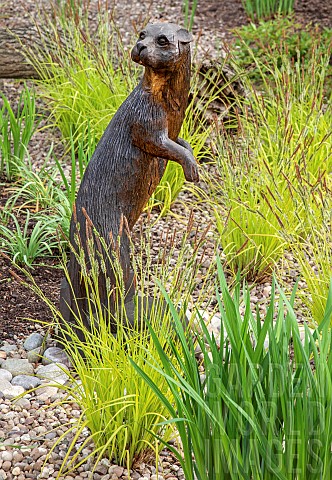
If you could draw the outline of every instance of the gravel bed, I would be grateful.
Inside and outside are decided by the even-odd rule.
[[[68,430],[68,425],[72,426],[81,414],[79,406],[72,400],[68,399],[60,387],[70,380],[65,370],[70,369],[70,363],[64,351],[54,346],[50,337],[45,337],[42,331],[36,331],[22,342],[16,338],[16,342],[4,342],[0,349],[0,480],[49,479],[62,478],[66,480],[81,480],[86,479],[105,480],[128,479],[139,480],[148,479],[153,480],[157,479],[156,467],[142,463],[134,470],[128,471],[124,468],[113,464],[104,457],[93,470],[93,462],[89,460],[68,475],[56,477],[67,451],[68,445],[74,434],[69,435],[56,445],[60,436]],[[170,453],[165,450],[160,453],[158,469],[158,480],[184,479],[183,471]],[[79,460],[83,459],[91,453],[93,445],[88,445],[83,450]],[[86,431],[76,441],[76,448],[83,444]],[[38,387],[34,392],[29,389]],[[18,394],[21,398],[14,400]]]

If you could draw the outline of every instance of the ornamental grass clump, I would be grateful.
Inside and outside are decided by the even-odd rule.
[[[11,181],[19,175],[20,171],[20,166],[24,164],[24,161],[28,151],[28,146],[32,136],[36,129],[38,123],[37,118],[34,92],[29,90],[28,86],[25,86],[19,98],[16,109],[14,109],[5,95],[0,92],[0,97],[2,105],[0,109],[0,176],[4,174],[7,180]]]
[[[315,325],[319,324],[326,313],[325,309],[332,277],[332,236],[331,211],[331,201],[329,207],[321,229],[313,225],[310,233],[300,247],[295,245],[294,254],[300,265],[300,270],[301,278],[305,281],[306,285],[303,294],[303,301],[310,313],[313,324]],[[330,317],[330,324],[332,327],[332,314]]]
[[[328,318],[332,311],[332,285],[326,307],[326,314],[317,330],[312,332],[304,323],[304,334],[301,340],[299,325],[293,307],[295,288],[289,300],[278,287],[280,300],[276,301],[276,284],[273,283],[270,301],[265,317],[261,318],[258,312],[254,315],[251,310],[249,291],[238,283],[232,295],[229,290],[219,261],[216,289],[221,320],[220,339],[209,333],[202,318],[198,315],[204,336],[198,334],[196,343],[184,330],[173,304],[163,289],[164,295],[172,314],[179,343],[167,342],[172,351],[171,359],[150,325],[149,329],[158,350],[159,360],[150,357],[149,364],[166,379],[169,389],[172,393],[171,398],[163,395],[150,377],[136,363],[135,367],[168,409],[181,438],[181,447],[171,449],[181,463],[187,480],[238,480],[242,479],[287,480],[329,480],[332,467],[332,357],[331,353],[332,331],[329,327]],[[203,358],[201,366],[197,361],[196,354],[198,346],[202,353]]]
[[[324,217],[325,201],[331,190],[332,153],[332,139],[330,126],[332,121],[331,99],[326,94],[325,85],[328,74],[329,52],[323,56],[313,45],[310,63],[292,62],[285,56],[280,69],[273,58],[269,79],[262,73],[264,91],[258,92],[249,81],[247,85],[248,97],[237,120],[239,129],[236,137],[229,136],[218,127],[216,146],[218,154],[216,161],[218,176],[209,178],[214,208],[220,240],[229,266],[233,273],[240,271],[250,280],[259,279],[270,273],[282,256],[285,248],[292,248],[306,239],[312,225],[321,226]]]
[[[42,96],[46,100],[51,113],[51,119],[60,130],[64,139],[70,142],[72,135],[76,144],[80,140],[84,139],[88,130],[91,138],[98,141],[106,128],[110,119],[137,83],[138,73],[132,66],[129,54],[125,52],[121,38],[109,16],[108,12],[99,8],[96,21],[96,27],[92,27],[89,18],[89,11],[87,3],[62,1],[52,3],[51,14],[41,13],[38,28],[40,43],[34,46],[32,50],[26,52],[30,62],[33,64],[39,75],[38,83]]]
[[[99,244],[109,255],[118,281],[115,286],[108,285],[108,295],[116,299],[116,313],[112,314],[100,305],[98,276],[105,271],[104,259],[94,248],[93,241],[89,240],[88,253],[80,250],[77,254],[82,270],[82,280],[86,288],[90,327],[86,327],[85,321],[78,312],[75,318],[75,325],[66,323],[52,303],[48,301],[30,276],[30,287],[43,297],[52,310],[58,330],[58,338],[70,357],[75,370],[72,374],[70,383],[61,388],[80,406],[81,415],[75,424],[71,424],[57,443],[64,441],[66,436],[70,444],[57,478],[74,470],[87,461],[96,465],[104,456],[129,469],[134,465],[156,458],[163,444],[156,441],[158,436],[164,443],[174,437],[174,426],[167,423],[169,416],[167,409],[130,363],[129,358],[133,359],[147,375],[151,376],[163,395],[169,396],[166,379],[147,364],[148,357],[157,355],[155,344],[145,324],[147,317],[165,347],[167,338],[172,338],[176,343],[172,316],[160,292],[156,278],[165,285],[177,309],[181,321],[185,323],[186,310],[194,289],[200,265],[204,260],[204,236],[193,235],[190,245],[189,236],[192,228],[189,224],[187,234],[181,237],[174,232],[169,232],[162,251],[152,253],[152,234],[148,227],[141,232],[141,241],[133,258],[133,264],[137,277],[137,294],[129,308],[125,304],[121,269],[116,255],[109,252],[101,237],[94,231]],[[210,271],[202,282],[203,290],[208,291]],[[70,282],[69,274],[64,256],[64,271],[66,278]],[[92,453],[83,459],[83,453],[88,446]],[[171,355],[171,349],[166,347],[166,351]],[[197,306],[202,301],[198,297]]]
[[[31,267],[38,258],[51,256],[54,250],[58,249],[58,240],[52,235],[51,230],[56,228],[54,225],[54,219],[49,218],[44,222],[31,216],[27,209],[25,218],[21,225],[16,216],[12,213],[8,213],[8,225],[0,224],[0,243],[1,251],[9,256],[13,263],[24,264]]]
[[[249,153],[251,139],[229,138],[225,141],[219,137],[219,154],[216,161],[219,177],[209,180],[212,192],[213,208],[216,220],[216,226],[220,237],[220,241],[227,263],[227,267],[234,276],[240,271],[249,280],[260,280],[271,275],[272,270],[283,255],[287,242],[281,231],[282,223],[274,206],[272,179],[268,178],[269,174],[263,164],[261,170]],[[287,209],[289,205],[285,203],[282,208]]]
[[[49,164],[53,150],[53,146],[51,146],[41,167],[37,171],[32,162],[29,153],[25,162],[20,165],[16,180],[7,190],[10,194],[5,208],[9,210],[15,209],[16,210],[28,209],[36,214],[43,209],[49,209],[54,205],[58,204],[59,200],[58,196],[60,187],[55,180],[54,168],[51,168]]]

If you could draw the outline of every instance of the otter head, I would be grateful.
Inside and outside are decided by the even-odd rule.
[[[140,32],[138,40],[131,53],[132,60],[147,67],[151,67],[154,70],[167,70],[172,71],[176,66],[184,61],[190,53],[189,43],[193,40],[192,35],[185,29],[170,23],[162,23],[158,24],[148,24],[147,27]]]

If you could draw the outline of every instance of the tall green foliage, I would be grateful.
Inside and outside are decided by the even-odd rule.
[[[295,289],[289,301],[281,290],[279,304],[275,307],[275,284],[272,289],[270,302],[264,319],[251,312],[249,293],[244,286],[242,295],[239,282],[231,296],[219,262],[218,273],[217,296],[221,320],[220,341],[209,333],[202,318],[200,324],[205,336],[197,335],[197,341],[203,356],[203,376],[195,357],[195,344],[191,335],[185,332],[174,307],[166,292],[162,289],[173,316],[179,344],[169,341],[173,357],[168,355],[151,325],[150,330],[158,351],[159,361],[151,358],[149,364],[165,377],[172,395],[171,400],[160,392],[152,379],[136,364],[136,368],[169,411],[177,427],[181,439],[182,449],[171,448],[181,463],[187,480],[238,480],[243,479],[286,480],[293,479],[310,480],[329,479],[332,466],[332,380],[332,359],[331,354],[332,332],[328,327],[328,315],[332,313],[331,287],[329,301],[326,307],[327,315],[322,320],[321,329],[310,332],[308,326],[304,325],[304,340],[301,341],[299,327],[293,308]],[[240,313],[240,304],[246,305],[244,315]]]
[[[76,142],[84,140],[88,131],[95,141],[99,140],[111,118],[137,82],[138,72],[132,65],[129,54],[125,49],[120,36],[106,11],[99,9],[96,29],[92,28],[89,21],[89,12],[87,4],[77,1],[63,1],[52,4],[52,16],[40,14],[41,44],[27,54],[40,76],[39,85],[43,96],[47,101],[55,125],[60,128],[64,139],[69,140],[73,136]]]
[[[184,27],[191,31],[193,26],[194,20],[195,15],[198,4],[198,0],[183,0],[183,4],[184,22]]]
[[[276,15],[286,15],[290,14],[293,10],[294,6],[294,0],[242,0],[242,3],[245,10],[250,19],[254,21],[256,20],[267,19],[275,16]]]
[[[302,293],[303,301],[306,306],[314,324],[319,324],[326,313],[325,309],[332,277],[332,233],[331,210],[331,199],[329,199],[328,205],[329,207],[323,220],[322,226],[318,226],[312,225],[311,230],[303,244],[295,246],[294,250],[294,254],[300,265],[301,278],[305,281],[306,287]],[[332,327],[332,315],[330,315],[330,324]]]
[[[0,97],[2,100],[2,106],[0,109],[0,177],[3,173],[9,181],[13,180],[18,174],[20,167],[23,163],[28,151],[28,146],[32,136],[37,126],[35,99],[35,94],[25,85],[19,98],[16,110],[10,103],[6,96],[0,92]]]

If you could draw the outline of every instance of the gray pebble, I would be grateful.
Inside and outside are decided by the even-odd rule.
[[[50,469],[48,467],[44,467],[40,474],[38,478],[43,479],[49,479],[50,475]]]
[[[215,315],[211,318],[210,325],[212,329],[212,330],[216,330],[216,331],[220,332],[221,328],[221,320],[220,316],[216,315]]]
[[[4,451],[2,452],[1,453],[1,460],[3,461],[7,461],[11,462],[13,459],[13,455],[11,451]]]
[[[1,351],[3,351],[8,354],[8,353],[17,351],[17,346],[13,344],[7,343],[9,342],[4,342],[2,346],[0,348]]]
[[[43,447],[35,447],[31,452],[31,456],[34,461],[36,461],[42,456],[47,454],[47,449]]]
[[[13,359],[8,359],[3,361],[2,364],[2,368],[3,368],[9,371],[12,375],[14,377],[18,375],[30,375],[34,373],[34,370],[32,365],[26,359],[22,359],[12,358]]]
[[[96,473],[103,475],[107,474],[108,472],[108,466],[106,465],[102,465],[104,464],[99,463],[96,467],[95,469]]]
[[[10,461],[5,461],[4,463],[3,461],[2,468],[5,472],[8,472],[11,468],[12,466]]]
[[[59,363],[63,364],[68,367],[70,367],[71,363],[66,352],[62,349],[58,347],[50,347],[45,350],[45,351],[43,355],[43,359],[42,361],[43,365],[47,365],[51,363]]]
[[[58,391],[58,388],[54,386],[47,386],[39,388],[36,391],[37,398],[40,400],[45,401],[49,399],[51,399],[55,397]]]
[[[37,376],[42,379],[46,379],[55,383],[64,384],[66,383],[69,378],[68,374],[63,370],[67,370],[65,365],[61,364],[62,363],[56,364],[52,363],[54,364],[39,366],[36,371]]]
[[[23,387],[19,386],[15,386],[10,384],[10,388],[4,389],[2,391],[5,399],[11,400],[25,392],[25,390]]]
[[[43,344],[44,338],[40,333],[36,332],[34,332],[26,339],[23,345],[26,351],[27,350],[28,351],[33,350],[39,347]]]
[[[43,352],[43,347],[41,346],[39,347],[38,347],[27,352],[27,358],[30,363],[36,363],[41,359]]]
[[[28,409],[32,406],[31,405],[30,401],[26,398],[19,398],[19,399],[15,401],[15,405],[22,407],[24,409]]]
[[[26,375],[19,375],[15,377],[14,377],[12,381],[12,385],[17,385],[22,386],[25,390],[29,390],[37,387],[41,382],[39,378],[34,376]]]
[[[0,381],[2,380],[6,380],[10,382],[12,379],[12,374],[7,370],[1,368],[0,371]]]
[[[1,379],[0,377],[0,389],[2,392],[7,389],[10,388],[11,388],[11,383],[7,380],[5,379]]]

